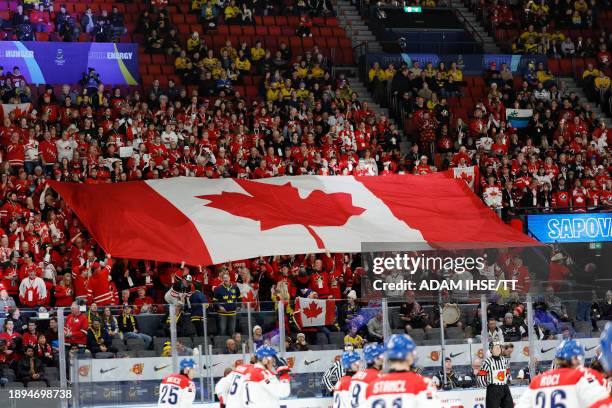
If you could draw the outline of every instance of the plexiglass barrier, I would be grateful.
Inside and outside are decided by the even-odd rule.
[[[383,342],[394,333],[408,333],[418,346],[417,370],[433,378],[441,391],[476,387],[480,362],[488,355],[490,341],[500,341],[511,362],[511,382],[515,385],[525,385],[534,374],[550,368],[556,347],[563,338],[577,338],[585,345],[587,365],[594,358],[601,329],[612,316],[612,294],[609,281],[600,273],[608,261],[609,253],[603,249],[578,256],[574,252],[554,247],[547,254],[500,251],[489,253],[483,273],[505,278],[518,276],[522,287],[515,290],[383,290],[376,294],[363,289],[370,277],[364,272],[358,290],[355,278],[352,287],[330,279],[330,286],[320,289],[316,279],[307,285],[272,284],[266,302],[246,295],[233,305],[211,302],[199,303],[197,293],[187,302],[172,304],[101,307],[95,305],[35,310],[6,310],[0,316],[3,333],[20,333],[17,340],[6,345],[0,344],[0,352],[14,351],[25,354],[27,342],[36,342],[36,356],[43,367],[38,378],[31,378],[14,364],[3,366],[0,377],[8,384],[1,390],[68,389],[71,394],[55,401],[56,406],[84,407],[153,404],[157,402],[160,381],[167,375],[178,372],[182,360],[191,360],[196,368],[196,402],[215,402],[214,385],[228,371],[251,360],[255,349],[265,344],[274,347],[278,353],[278,364],[291,367],[291,397],[318,397],[330,394],[322,378],[337,365],[344,348],[350,347],[360,350],[368,342]],[[463,277],[449,273],[437,275],[444,280],[459,281]],[[369,260],[364,252],[361,262],[367,270]],[[10,399],[9,406],[19,407],[19,400]],[[561,278],[551,278],[550,270],[560,273]],[[592,282],[585,278],[585,273],[593,276]],[[386,283],[399,279],[394,274]],[[528,275],[530,287],[525,291]]]

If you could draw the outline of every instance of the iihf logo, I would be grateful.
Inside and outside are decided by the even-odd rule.
[[[61,66],[63,66],[65,63],[65,59],[63,53],[63,49],[59,48],[57,51],[55,61],[56,65]]]

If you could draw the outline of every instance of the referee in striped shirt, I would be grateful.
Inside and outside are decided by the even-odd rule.
[[[502,355],[502,344],[496,341],[489,344],[489,348],[491,352],[491,356],[486,359],[482,364],[478,378],[478,382],[481,387],[486,387],[486,408],[513,408],[514,404],[508,383],[509,377],[509,358]]]
[[[340,361],[334,361],[333,365],[323,374],[322,382],[324,386],[324,396],[331,396],[333,392],[334,388],[336,384],[344,375],[344,371]]]

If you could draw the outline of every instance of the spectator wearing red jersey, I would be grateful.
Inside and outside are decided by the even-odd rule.
[[[146,295],[146,289],[143,287],[139,287],[137,291],[137,296],[134,302],[134,314],[144,314],[153,313],[153,306],[154,302],[152,298]]]
[[[30,276],[30,271],[34,271],[34,276],[38,277],[42,277],[43,271],[39,264],[34,263],[32,256],[29,252],[23,251],[22,265],[19,270],[19,279],[22,280],[29,276]]]
[[[8,364],[10,364],[15,361],[19,358],[18,351],[20,350],[22,343],[22,338],[20,334],[15,330],[15,324],[13,320],[7,319],[4,323],[4,332],[0,333],[0,341],[5,341],[6,348],[3,353],[4,357],[4,361]]]
[[[70,346],[76,346],[80,348],[84,348],[87,342],[87,332],[89,325],[88,326],[87,316],[81,312],[79,304],[74,301],[71,306],[71,314],[66,319],[64,327],[65,339],[66,344]]]
[[[520,256],[516,255],[513,259],[513,261],[509,268],[508,275],[507,279],[516,280],[517,284],[516,287],[519,292],[524,293],[528,293],[530,286],[530,274],[528,268],[524,265],[523,260]]]
[[[111,255],[107,253],[106,260],[106,264],[102,269],[100,263],[94,262],[91,266],[91,276],[89,279],[89,285],[92,292],[93,301],[100,306],[104,306],[113,304],[113,292],[110,284],[111,278],[110,272],[112,267],[112,262]]]
[[[577,179],[574,184],[574,187],[571,192],[571,202],[572,212],[586,212],[587,200],[587,193],[586,189],[582,186],[581,181]]]
[[[52,139],[51,131],[45,131],[43,134],[43,139],[39,146],[40,157],[45,170],[45,174],[50,175],[53,169],[53,166],[57,163],[58,159],[58,154],[57,147],[55,143]]]
[[[557,190],[553,192],[552,201],[552,207],[556,209],[569,209],[570,205],[571,196],[565,185],[565,179],[559,177]]]
[[[431,166],[426,162],[428,162],[428,158],[426,155],[422,155],[419,162],[414,168],[413,173],[416,175],[424,175],[432,173],[434,171],[433,166]]]
[[[36,346],[37,343],[38,345],[38,338],[39,334],[37,330],[37,327],[36,322],[30,321],[28,324],[27,331],[22,335],[22,339],[23,347],[30,346]]]
[[[599,52],[597,54],[597,60],[599,65],[601,69],[605,69],[609,68],[612,63],[612,55],[607,49],[606,44],[602,44],[601,43]]]
[[[62,279],[55,287],[54,297],[55,299],[55,307],[69,307],[72,303],[74,299],[74,290],[72,282],[72,274],[68,272],[69,273],[65,273]]]
[[[24,145],[20,141],[20,134],[17,132],[13,132],[11,136],[9,145],[6,148],[7,156],[7,160],[11,168],[15,173],[19,168],[23,167],[25,160],[25,152]]]
[[[37,270],[31,267],[28,271],[28,276],[23,279],[19,287],[19,297],[22,307],[35,308],[44,305],[47,299],[47,288],[43,279],[37,276]],[[24,255],[29,257],[29,254]]]

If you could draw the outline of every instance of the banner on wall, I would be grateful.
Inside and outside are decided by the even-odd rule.
[[[594,242],[606,242],[611,241],[612,219],[612,214],[608,213],[604,213],[598,214],[591,213],[587,214],[564,214],[528,215],[528,233],[540,241],[546,243]]]
[[[172,373],[172,357],[152,357],[150,358],[135,358],[78,360],[79,382],[87,383],[94,382],[159,380]],[[321,373],[326,371],[332,364],[341,357],[342,350],[312,350],[304,352],[287,352],[285,357],[292,372],[297,374],[308,373]],[[237,366],[249,360],[249,354],[234,354],[230,355],[195,356],[179,357],[179,361],[183,359],[192,359],[198,368],[198,373],[203,370],[202,376],[217,378],[223,376],[225,368]],[[487,357],[480,343],[465,343],[467,344],[445,345],[445,357],[451,357],[454,366],[469,366],[474,359]],[[443,357],[439,345],[417,347],[417,352],[419,359],[419,365],[425,368],[442,366]],[[552,360],[559,341],[555,340],[536,341],[536,349],[533,354],[539,362]],[[530,354],[528,341],[514,342],[514,352],[511,357],[511,363],[528,363]],[[585,359],[593,358],[600,339],[596,338],[580,339],[586,350]]]
[[[39,42],[1,41],[0,46],[0,66],[4,67],[6,73],[11,72],[14,67],[18,67],[29,84],[53,84],[76,83],[80,81],[83,73],[87,72],[89,68],[94,68],[100,75],[101,81],[106,84],[119,85],[137,85],[139,80],[138,59],[138,45],[133,43]]]
[[[367,57],[369,65],[377,62],[384,67],[392,63],[398,65],[405,63],[411,68],[413,61],[419,61],[421,68],[430,62],[436,67],[440,62],[444,62],[448,68],[452,62],[456,62],[458,67],[466,74],[482,74],[485,70],[489,68],[491,63],[495,62],[498,70],[503,63],[507,64],[513,73],[522,72],[525,67],[532,61],[536,64],[542,61],[546,66],[547,60],[546,55],[532,55],[526,56],[522,55],[502,54],[475,54],[471,55],[465,54],[435,54],[405,53],[399,54],[377,53],[370,53]]]

